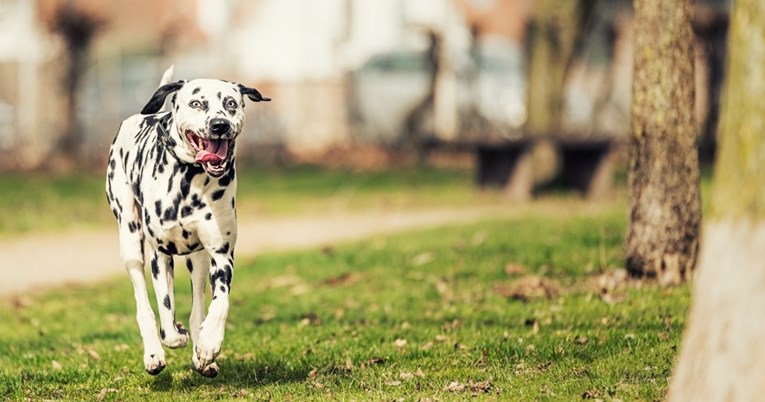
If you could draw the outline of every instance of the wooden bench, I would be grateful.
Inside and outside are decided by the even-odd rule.
[[[535,188],[532,154],[534,147],[543,142],[551,144],[555,149],[558,156],[559,166],[556,182],[565,188],[573,189],[592,199],[603,197],[611,192],[617,152],[626,139],[611,137],[584,137],[573,135],[525,137],[502,139],[465,140],[445,142],[430,140],[426,147],[445,147],[474,153],[476,158],[476,180],[479,187],[486,188],[501,188],[509,198],[516,200],[527,200],[533,196]]]

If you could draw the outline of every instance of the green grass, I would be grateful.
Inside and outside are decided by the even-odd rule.
[[[63,289],[2,304],[0,313],[0,399],[95,400],[102,392],[104,400],[331,400],[462,400],[474,397],[491,400],[576,400],[583,399],[659,400],[664,395],[689,304],[689,287],[662,289],[649,284],[627,285],[616,292],[617,302],[608,305],[599,296],[593,277],[606,268],[621,265],[625,213],[623,208],[610,208],[605,212],[587,215],[575,213],[552,218],[529,216],[372,239],[318,250],[263,255],[251,260],[239,260],[232,291],[232,307],[220,363],[222,373],[214,380],[202,378],[191,370],[189,348],[167,352],[169,366],[156,378],[143,372],[140,339],[134,317],[132,289],[126,277],[92,286]],[[551,297],[533,297],[524,302],[506,296],[517,280],[531,274],[541,275],[552,283]],[[186,323],[190,301],[187,272],[177,271],[178,317]],[[326,190],[306,184],[292,191],[314,194]],[[525,267],[525,274],[506,273],[508,263]],[[337,187],[346,186],[346,178],[338,178]],[[380,193],[388,187],[380,178]],[[273,178],[271,186],[282,186]]]
[[[256,214],[263,215],[286,215],[324,213],[338,211],[389,208],[416,208],[438,206],[462,206],[496,202],[501,198],[497,192],[481,193],[474,188],[472,173],[468,170],[451,170],[420,168],[404,168],[381,172],[356,172],[299,166],[287,168],[242,167],[239,171],[239,183],[237,203],[240,215]],[[21,233],[78,228],[111,227],[114,223],[104,195],[104,176],[98,173],[83,173],[74,175],[0,174],[0,237]]]

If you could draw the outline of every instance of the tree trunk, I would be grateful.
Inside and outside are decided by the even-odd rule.
[[[534,15],[527,29],[528,71],[526,95],[527,117],[524,129],[526,135],[533,136],[561,134],[562,128],[562,113],[566,75],[575,53],[582,40],[590,19],[595,13],[597,0],[535,0],[533,11]],[[524,167],[532,176],[527,180],[530,186],[548,181],[554,177],[559,167],[559,159],[553,144],[548,141],[543,141],[528,149],[529,155],[524,156],[523,161],[530,166]]]
[[[765,185],[765,78],[765,4],[760,0],[736,0],[733,7],[729,37],[728,69],[721,118],[719,152],[715,171],[711,209],[705,224],[699,271],[696,280],[691,311],[678,362],[670,388],[669,399],[675,401],[761,401],[765,395],[765,343],[763,336],[765,331]]]
[[[701,215],[699,187],[699,174],[696,126],[694,120],[694,55],[690,0],[636,0],[635,5],[635,52],[632,109],[632,134],[630,140],[629,184],[631,201],[631,218],[626,240],[626,263],[628,271],[635,276],[657,277],[662,284],[680,283],[689,277],[696,263]]]
[[[529,26],[528,35],[529,56],[527,98],[528,115],[525,128],[528,134],[551,134],[561,129],[561,122],[565,77],[575,50],[596,7],[596,0],[536,0],[534,7],[534,17]]]

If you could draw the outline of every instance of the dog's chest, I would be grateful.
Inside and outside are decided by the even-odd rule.
[[[230,237],[235,230],[234,211],[234,197],[236,186],[233,167],[230,173],[219,178],[212,178],[194,165],[172,163],[164,168],[164,173],[151,178],[144,178],[140,184],[142,196],[142,216],[149,241],[156,243],[158,249],[169,254],[186,254],[203,249],[205,240]]]

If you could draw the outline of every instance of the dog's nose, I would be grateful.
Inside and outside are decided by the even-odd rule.
[[[231,127],[230,123],[227,120],[219,118],[215,118],[210,121],[210,130],[212,134],[218,135],[222,135],[226,134],[230,131]]]

